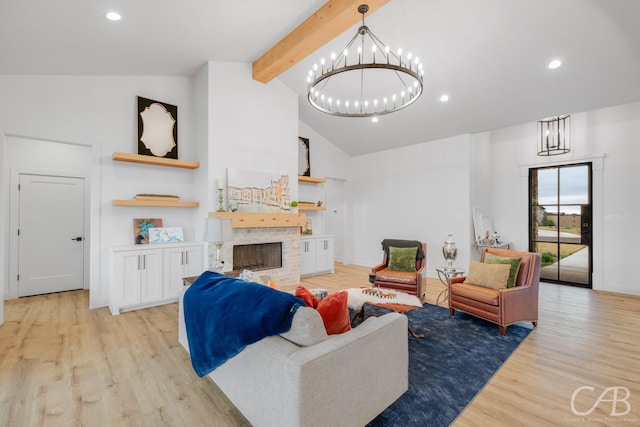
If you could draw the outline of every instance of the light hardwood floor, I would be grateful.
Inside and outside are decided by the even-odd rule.
[[[177,303],[111,316],[107,308],[88,310],[88,291],[75,291],[6,301],[4,325],[0,327],[0,426],[245,426],[249,425],[212,382],[197,377],[191,368],[188,355],[177,342]],[[540,323],[455,422],[456,426],[527,426],[640,425],[640,298],[595,292],[583,289],[542,284],[540,294]],[[336,290],[348,287],[368,286],[368,267],[337,265],[335,274],[303,279],[305,286]],[[631,408],[624,416],[612,416],[612,390],[590,415],[576,416],[571,409],[571,399],[575,389],[591,385],[595,391],[583,390],[576,399],[576,410],[587,411],[607,387],[624,386],[631,392],[626,401],[624,389],[618,389],[617,414]],[[433,303],[443,287],[437,279],[428,279],[426,301]]]

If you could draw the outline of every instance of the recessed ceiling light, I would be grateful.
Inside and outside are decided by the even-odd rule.
[[[449,100],[449,96],[447,94],[443,94],[440,98],[440,101],[443,102],[447,102]]]
[[[556,59],[554,59],[548,64],[548,68],[551,69],[556,69],[562,65],[562,63],[560,60]]]
[[[109,20],[113,21],[117,21],[121,20],[121,15],[116,12],[110,12],[106,14],[106,18]]]
[[[375,116],[371,118],[371,120],[373,123],[377,123],[378,121],[378,117]]]

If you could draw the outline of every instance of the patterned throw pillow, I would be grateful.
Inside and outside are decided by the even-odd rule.
[[[264,285],[266,284],[264,282],[258,274],[252,271],[245,269],[239,275],[239,279],[246,282],[252,282]]]
[[[315,288],[310,290],[316,297],[318,300],[319,301],[323,299],[328,296],[328,291],[325,289],[319,288]]]
[[[510,264],[510,272],[509,277],[507,283],[507,288],[514,287],[522,259],[521,257],[504,257],[489,253],[485,253],[484,259],[484,263],[491,264]]]
[[[389,246],[389,258],[388,269],[394,271],[415,272],[416,256],[418,248],[416,247],[400,248]]]
[[[474,261],[470,261],[470,265],[469,272],[464,282],[465,283],[495,289],[503,289],[507,287],[507,283],[510,271],[510,264],[487,264]]]

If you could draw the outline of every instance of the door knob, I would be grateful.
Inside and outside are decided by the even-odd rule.
[[[82,237],[77,237],[75,238],[70,239],[76,241],[81,241],[83,240]]]

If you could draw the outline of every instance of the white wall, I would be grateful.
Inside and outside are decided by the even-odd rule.
[[[526,250],[528,246],[528,218],[527,213],[528,199],[527,172],[530,167],[583,162],[593,162],[593,289],[640,295],[640,285],[633,278],[632,267],[640,255],[640,249],[636,243],[640,240],[640,230],[637,226],[636,214],[640,208],[640,201],[636,196],[635,187],[640,180],[638,135],[640,135],[640,102],[628,104],[581,113],[572,114],[572,151],[565,155],[544,158],[536,155],[536,127],[535,123],[490,132],[491,146],[491,192],[492,214],[495,226],[505,238],[512,241],[517,249]]]
[[[3,297],[16,296],[8,293],[9,228],[9,165],[18,157],[26,159],[20,166],[38,168],[42,166],[28,161],[27,147],[15,147],[9,160],[6,147],[8,135],[37,140],[46,140],[87,147],[91,150],[91,194],[89,243],[91,247],[90,268],[91,307],[105,306],[108,302],[108,246],[133,243],[133,217],[161,217],[165,226],[183,226],[186,240],[201,240],[202,226],[207,213],[217,207],[217,185],[228,167],[281,172],[297,177],[297,143],[298,129],[297,96],[277,79],[266,85],[251,80],[251,64],[209,62],[192,77],[129,76],[125,77],[81,76],[0,76],[0,155],[0,187],[3,196],[0,211],[0,273]],[[137,95],[178,106],[178,131],[179,159],[201,161],[201,169],[187,170],[111,161],[113,151],[137,153]],[[177,194],[184,200],[199,200],[202,207],[195,209],[132,207],[112,207],[112,199],[128,199],[141,192],[150,193]],[[65,167],[52,155],[52,169]],[[297,181],[292,182],[292,194],[297,196]]]
[[[470,136],[464,135],[352,158],[349,169],[351,213],[350,223],[353,263],[368,266],[377,265],[382,259],[381,241],[385,238],[393,238],[425,241],[427,245],[427,276],[436,276],[435,267],[445,265],[441,249],[450,231],[458,243],[458,265],[468,265],[469,247],[464,243],[471,234],[470,184]]]
[[[209,99],[207,120],[208,126],[207,142],[209,171],[207,195],[212,198],[209,204],[211,212],[218,209],[217,189],[219,184],[226,182],[226,172],[228,168],[234,168],[288,175],[291,200],[297,199],[298,190],[297,175],[298,120],[297,95],[276,79],[265,85],[253,80],[251,64],[210,61],[202,71],[207,73]],[[283,257],[292,256],[298,259],[299,253],[291,254],[283,253]],[[227,208],[225,195],[224,207]],[[284,285],[293,283],[280,283]]]
[[[496,229],[517,250],[528,250],[528,170],[532,167],[583,162],[593,162],[593,289],[640,295],[640,285],[633,281],[630,267],[640,254],[640,232],[635,222],[635,214],[640,208],[640,201],[634,194],[635,183],[640,182],[640,170],[637,166],[640,150],[637,139],[640,134],[640,102],[572,114],[572,152],[566,155],[543,158],[536,155],[536,123],[530,123],[483,133],[440,140],[348,159],[346,167],[349,192],[348,240],[351,244],[349,262],[369,266],[380,260],[379,242],[386,237],[426,240],[428,245],[427,275],[435,277],[435,267],[444,263],[440,249],[448,231],[453,231],[460,252],[455,265],[465,266],[478,255],[473,248],[472,208],[477,207],[493,218]],[[318,156],[312,146],[312,170],[335,167],[334,155]],[[310,133],[325,146],[331,144],[301,124],[301,129]]]
[[[310,148],[310,157],[311,177],[330,178],[343,181],[343,194],[344,202],[342,212],[344,225],[350,215],[349,192],[350,184],[348,180],[350,157],[320,134],[303,122],[299,122],[299,136],[309,138]],[[326,191],[327,183],[319,185],[313,184],[303,184],[299,186],[299,195],[298,199],[308,201],[327,200]],[[312,222],[313,234],[326,235],[325,222],[329,213],[325,211],[306,211],[307,218],[310,218]],[[346,238],[343,233],[342,239],[336,238],[336,243],[342,242],[343,263],[351,263],[349,256],[350,239]]]
[[[640,132],[640,102],[591,111],[572,114],[572,150],[570,154],[545,158],[536,155],[536,123],[530,123],[484,133],[450,138],[353,158],[348,165],[351,196],[349,225],[354,263],[371,267],[380,260],[380,241],[387,237],[425,240],[428,246],[427,275],[435,277],[435,267],[445,263],[440,249],[449,231],[453,231],[460,252],[454,265],[466,267],[470,259],[478,258],[473,245],[472,209],[479,206],[485,214],[491,216],[498,232],[518,250],[528,250],[528,171],[531,167],[582,162],[593,162],[593,289],[640,295],[640,284],[635,280],[631,266],[640,258],[640,232],[636,220],[640,205],[635,188],[640,179],[638,136]]]

